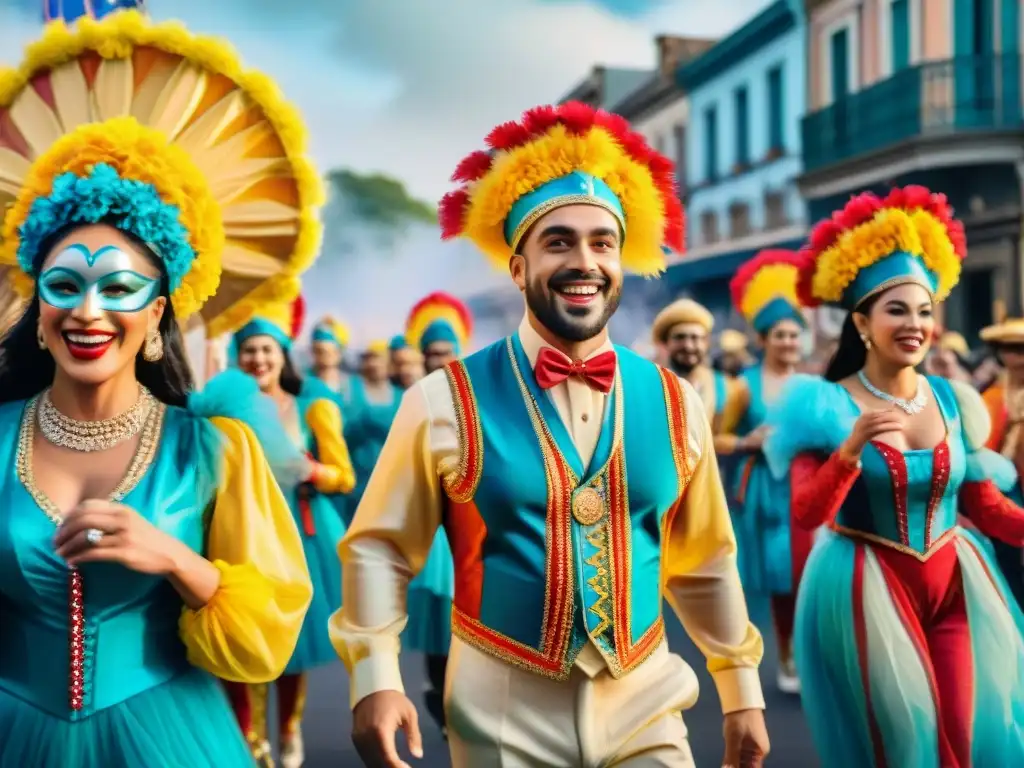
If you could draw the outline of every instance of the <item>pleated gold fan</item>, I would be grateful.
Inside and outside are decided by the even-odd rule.
[[[0,71],[0,211],[12,205],[35,159],[76,126],[127,116],[164,134],[172,142],[188,152],[220,207],[226,238],[219,289],[201,308],[201,317],[210,337],[238,329],[266,302],[286,300],[294,290],[295,276],[310,265],[319,247],[320,231],[317,208],[322,202],[322,185],[305,153],[305,132],[298,114],[283,100],[273,82],[261,74],[243,70],[231,48],[216,40],[194,36],[178,23],[153,24],[132,10],[97,21],[82,18],[72,29],[59,22],[47,26],[41,39],[27,49],[24,63],[18,70]]]

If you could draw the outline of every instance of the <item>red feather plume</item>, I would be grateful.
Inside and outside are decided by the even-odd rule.
[[[556,106],[539,106],[525,112],[519,122],[511,121],[495,127],[486,137],[485,144],[492,151],[510,151],[541,137],[556,125],[564,125],[570,133],[583,134],[596,126],[611,134],[633,161],[648,168],[662,201],[665,213],[664,244],[679,254],[685,250],[685,214],[678,193],[674,162],[651,148],[644,137],[630,128],[628,121],[618,115],[599,110],[580,102],[569,102]],[[469,203],[471,186],[489,171],[494,161],[491,153],[477,150],[459,162],[451,180],[464,185],[443,197],[438,210],[443,240],[459,236],[463,232],[465,211]]]
[[[471,336],[473,329],[473,317],[467,305],[456,297],[446,292],[439,291],[430,294],[419,301],[411,308],[406,325],[409,325],[412,319],[424,308],[438,304],[447,305],[455,311],[463,324],[467,336]]]
[[[742,302],[748,286],[759,271],[766,266],[781,264],[789,264],[799,268],[802,262],[801,254],[793,251],[778,249],[767,249],[761,251],[752,258],[742,264],[730,282],[730,291],[733,305],[738,309],[742,306]]]
[[[297,339],[302,330],[306,314],[306,303],[301,295],[294,300],[292,307],[290,335],[292,339]]]
[[[483,177],[491,167],[492,163],[492,157],[490,153],[482,150],[477,150],[465,158],[459,163],[451,177],[451,181],[456,182],[471,182],[476,181]]]

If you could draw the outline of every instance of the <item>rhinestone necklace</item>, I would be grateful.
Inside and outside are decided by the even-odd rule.
[[[870,394],[877,398],[888,402],[896,406],[909,415],[916,415],[923,411],[928,401],[924,389],[920,374],[917,380],[917,388],[915,396],[909,400],[896,397],[877,388],[870,382],[863,370],[857,373],[859,381]]]
[[[45,391],[39,399],[38,424],[41,433],[51,444],[80,452],[94,452],[108,450],[136,436],[143,428],[157,401],[146,388],[140,386],[140,395],[135,404],[125,412],[108,419],[96,421],[82,421],[70,418],[59,411],[52,403],[49,390]]]

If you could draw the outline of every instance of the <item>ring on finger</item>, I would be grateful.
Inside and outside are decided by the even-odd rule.
[[[86,529],[85,535],[85,539],[90,546],[98,546],[106,534],[102,530],[95,528]]]

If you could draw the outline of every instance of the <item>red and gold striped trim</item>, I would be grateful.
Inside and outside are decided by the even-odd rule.
[[[458,360],[450,363],[445,367],[456,416],[461,452],[458,467],[455,471],[445,473],[443,477],[443,486],[450,499],[457,503],[464,503],[473,499],[481,478],[483,463],[483,439],[478,407],[470,379],[463,362]]]

